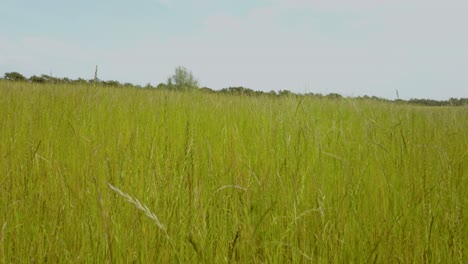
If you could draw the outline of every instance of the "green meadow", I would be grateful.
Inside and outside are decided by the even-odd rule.
[[[158,89],[109,88],[90,85],[51,85],[0,81],[0,263],[384,263],[468,263],[468,107],[425,107],[368,100],[315,98],[292,96],[238,96],[189,91],[181,92]]]

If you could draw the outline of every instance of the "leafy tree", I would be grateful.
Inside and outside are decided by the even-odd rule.
[[[271,91],[267,93],[267,95],[272,96],[277,96],[279,95],[275,92],[277,91],[272,90]]]
[[[295,95],[294,93],[288,90],[280,90],[278,93],[279,96],[291,96]]]
[[[111,81],[100,81],[100,83],[104,86],[114,87],[118,87],[122,85],[117,81],[113,80],[109,80]]]
[[[17,72],[11,72],[9,73],[5,73],[4,79],[6,80],[13,81],[24,81],[28,80],[21,74]]]
[[[29,79],[30,82],[37,83],[45,83],[46,81],[46,79],[45,78],[33,75],[33,77],[32,75]]]
[[[199,89],[201,90],[199,91],[206,93],[214,93],[215,91],[207,87],[203,87]]]
[[[46,81],[44,82],[51,83],[58,83],[59,81],[59,79],[48,75],[42,74],[41,77],[42,78]]]
[[[159,83],[156,87],[158,89],[168,89],[168,84],[163,83]]]
[[[79,78],[78,79],[73,81],[73,83],[83,85],[87,83],[87,81],[85,79]]]
[[[224,88],[219,91],[220,93],[236,95],[243,95],[250,96],[261,95],[265,93],[261,91],[255,91],[249,88],[245,88],[245,87],[240,86],[238,87],[234,87]]]
[[[60,81],[60,82],[65,83],[71,83],[72,81],[72,80],[66,77],[64,79],[63,77]]]
[[[168,86],[174,87],[179,89],[186,88],[198,88],[199,84],[198,80],[194,77],[191,71],[190,71],[186,68],[182,66],[180,66],[175,69],[175,74],[170,77],[169,77],[167,82]]]
[[[332,99],[339,99],[343,98],[343,96],[339,94],[335,93],[330,93],[325,97]]]
[[[308,93],[307,93],[304,95],[310,97],[315,98],[323,98],[323,95],[320,93],[314,93],[310,92]]]

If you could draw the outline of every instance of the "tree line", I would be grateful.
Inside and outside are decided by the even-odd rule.
[[[26,82],[42,84],[79,84],[98,85],[108,87],[123,87],[147,89],[161,89],[182,91],[189,90],[198,89],[203,92],[208,93],[215,93],[231,95],[250,96],[300,97],[302,96],[318,98],[325,98],[339,100],[345,98],[341,95],[336,93],[332,93],[325,95],[318,93],[312,93],[298,94],[288,90],[272,91],[267,92],[254,90],[240,86],[236,87],[230,87],[219,90],[214,90],[207,87],[199,87],[199,81],[193,75],[193,73],[184,67],[179,66],[175,70],[174,74],[168,78],[167,83],[161,83],[156,86],[149,84],[145,86],[137,85],[130,83],[123,83],[113,80],[105,81],[97,78],[97,67],[95,77],[96,78],[87,80],[82,78],[74,79],[53,77],[53,76],[43,74],[39,76],[34,75],[28,78],[17,72],[9,72],[4,74],[3,80],[17,82]],[[468,98],[451,98],[447,100],[417,99],[402,100],[402,99],[391,100],[374,96],[360,96],[354,98],[358,100],[369,100],[396,103],[417,105],[426,106],[468,106]]]

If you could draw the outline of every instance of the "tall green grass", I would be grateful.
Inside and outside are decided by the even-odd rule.
[[[227,96],[194,92],[175,92],[155,90],[120,89],[86,86],[53,86],[0,82],[0,262],[5,263],[86,263],[90,262],[197,263],[461,263],[468,262],[468,109],[415,107],[369,101],[335,100],[288,97],[283,98]]]

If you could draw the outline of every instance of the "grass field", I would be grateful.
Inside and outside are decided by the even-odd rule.
[[[419,107],[370,101],[340,100],[288,97],[248,97],[190,92],[108,88],[88,86],[33,85],[0,81],[0,263],[129,263],[468,263],[468,107]]]

